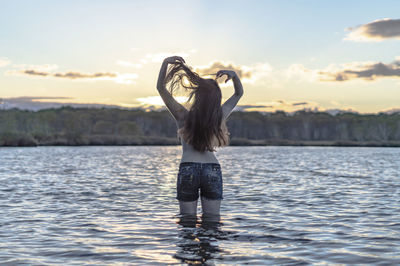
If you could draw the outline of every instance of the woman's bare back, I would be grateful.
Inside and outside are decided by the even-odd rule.
[[[200,152],[194,149],[192,145],[189,144],[184,141],[181,135],[179,135],[181,140],[182,148],[183,153],[182,154],[181,162],[192,162],[213,163],[219,163],[219,162],[214,153],[214,152],[207,151],[203,152]]]
[[[181,162],[191,162],[214,163],[219,163],[218,159],[216,158],[215,153],[210,151],[200,152],[194,149],[193,146],[185,142],[181,135],[179,135],[181,142],[183,151],[182,155]],[[242,95],[233,94],[222,106],[222,113],[223,125],[227,126],[226,125],[226,120],[229,116],[233,110]],[[182,128],[184,124],[184,120],[177,121],[178,131]],[[224,130],[228,130],[225,127]]]

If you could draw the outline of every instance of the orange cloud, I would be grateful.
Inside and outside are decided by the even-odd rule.
[[[240,79],[245,83],[253,83],[262,77],[269,75],[272,69],[272,67],[267,63],[258,63],[251,66],[241,65],[230,62],[216,61],[212,61],[209,65],[203,66],[195,66],[194,69],[200,75],[206,76],[209,75],[214,76],[220,70],[231,70],[236,72]],[[226,79],[226,76],[223,77]]]

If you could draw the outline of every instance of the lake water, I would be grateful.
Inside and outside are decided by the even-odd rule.
[[[400,148],[300,147],[226,147],[215,152],[222,167],[224,186],[224,198],[221,209],[221,222],[202,221],[200,214],[197,222],[178,217],[178,203],[175,198],[176,180],[181,153],[181,146],[132,146],[128,147],[68,147],[0,148],[0,263],[40,265],[45,264],[81,265],[86,264],[171,264],[202,263],[211,265],[236,264],[304,265],[309,264],[400,264]]]

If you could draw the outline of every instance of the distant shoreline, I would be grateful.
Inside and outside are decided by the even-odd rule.
[[[22,147],[33,146],[86,146],[159,145],[181,145],[177,136],[177,129],[176,122],[168,111],[154,112],[146,112],[138,110],[71,108],[64,107],[57,109],[48,109],[35,112],[18,110],[0,110],[0,146]],[[264,114],[257,112],[233,112],[227,121],[227,126],[230,133],[230,146],[328,146],[351,147],[400,147],[400,113],[386,114],[364,115],[349,113],[341,113],[334,116],[327,113],[300,111],[290,115],[282,111],[268,114]]]
[[[24,141],[18,141],[7,143],[3,143],[0,147],[28,147],[51,146],[180,146],[181,144],[176,138],[152,137],[135,137],[133,138],[107,138],[83,139],[80,141],[71,142],[66,139],[56,139],[58,140],[40,142],[23,140]],[[342,141],[338,140],[334,141],[297,141],[281,139],[279,140],[256,140],[237,138],[232,138],[230,142],[229,146],[315,146],[338,147],[400,147],[400,141]]]

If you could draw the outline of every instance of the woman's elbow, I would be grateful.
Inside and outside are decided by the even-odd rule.
[[[238,92],[235,92],[235,95],[239,97],[242,97],[244,93],[243,89],[242,91]]]

